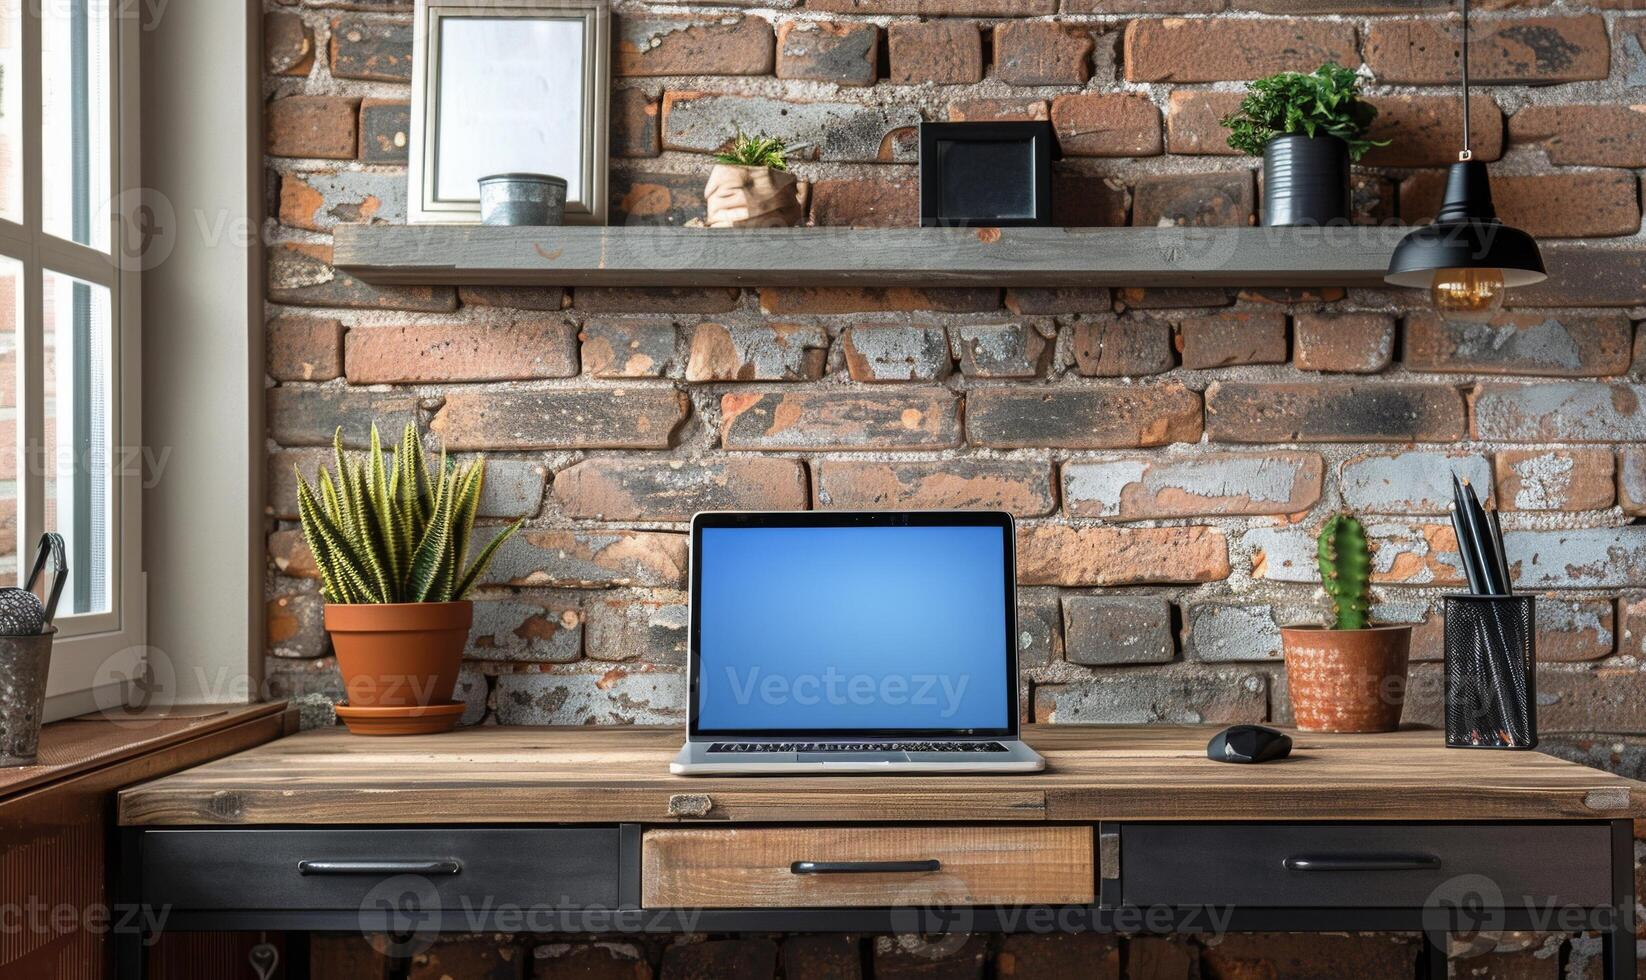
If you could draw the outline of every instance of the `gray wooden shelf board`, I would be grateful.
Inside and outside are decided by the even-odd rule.
[[[802,228],[723,230],[640,227],[513,228],[466,226],[342,225],[335,230],[334,266],[370,284],[399,285],[684,286],[984,286],[988,287],[1373,286],[1381,284],[1390,254],[1407,229],[1386,227],[1315,228],[889,229]]]

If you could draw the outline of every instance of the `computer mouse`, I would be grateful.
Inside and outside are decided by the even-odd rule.
[[[1234,725],[1220,732],[1209,741],[1207,748],[1207,757],[1215,761],[1238,763],[1261,763],[1286,758],[1292,749],[1292,739],[1282,732],[1262,726],[1252,725]]]

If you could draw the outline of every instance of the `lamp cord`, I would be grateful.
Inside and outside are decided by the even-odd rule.
[[[1462,113],[1463,148],[1459,156],[1460,161],[1468,161],[1472,159],[1471,125],[1470,114],[1469,43],[1469,0],[1461,0],[1462,30],[1461,51]]]

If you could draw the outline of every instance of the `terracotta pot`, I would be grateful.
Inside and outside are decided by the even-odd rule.
[[[1405,698],[1411,633],[1411,626],[1389,626],[1355,630],[1332,630],[1315,627],[1282,628],[1289,696],[1296,727],[1302,731],[1342,733],[1392,732],[1398,728]]]
[[[806,186],[791,173],[768,168],[718,164],[712,169],[705,191],[706,223],[709,228],[754,227],[786,227],[798,225],[804,216],[802,192]]]
[[[364,734],[404,734],[444,731],[454,726],[460,713],[452,714],[453,694],[472,620],[473,608],[470,601],[436,603],[370,604],[327,604],[324,608],[324,624],[330,634],[349,705],[338,712],[353,732]],[[350,719],[347,708],[360,709],[359,714],[369,713],[374,724],[362,727]],[[405,726],[384,725],[385,718],[404,717]]]

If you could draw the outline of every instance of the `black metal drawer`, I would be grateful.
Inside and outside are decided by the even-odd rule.
[[[1594,824],[1463,825],[1453,824],[1128,824],[1121,827],[1121,902],[1133,906],[1227,905],[1253,907],[1310,907],[1421,908],[1436,898],[1438,888],[1467,891],[1488,902],[1496,889],[1507,907],[1521,907],[1528,901],[1598,908],[1611,902],[1609,826]]]
[[[615,828],[212,830],[155,830],[142,835],[143,900],[150,905],[188,911],[226,908],[261,910],[356,910],[389,907],[410,899],[423,908],[616,909],[619,901],[620,831]]]

